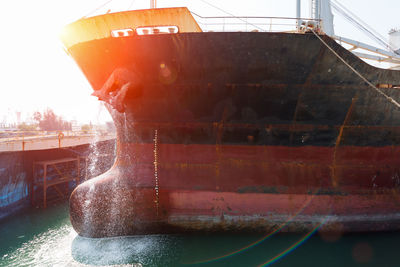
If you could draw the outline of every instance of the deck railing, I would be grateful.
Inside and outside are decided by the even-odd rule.
[[[249,32],[253,31],[266,32],[296,32],[300,31],[302,25],[318,25],[319,20],[306,18],[280,17],[271,17],[249,16],[215,16],[207,17],[201,16],[193,12],[191,12],[194,16],[197,22],[203,31],[228,32],[236,31]]]

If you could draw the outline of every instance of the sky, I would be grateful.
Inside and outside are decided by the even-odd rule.
[[[28,120],[34,111],[43,111],[47,108],[53,109],[57,115],[61,115],[65,120],[76,120],[80,123],[99,123],[112,120],[106,109],[95,97],[91,96],[92,90],[89,84],[75,63],[64,50],[58,36],[63,26],[85,16],[97,15],[109,11],[113,12],[131,9],[144,9],[149,7],[149,0],[34,0],[7,0],[0,3],[2,13],[0,20],[1,29],[0,50],[0,123],[16,121],[16,111],[21,112],[21,120]],[[392,0],[368,1],[364,0],[337,0],[340,2],[383,36],[387,36],[388,31],[393,28],[400,28],[400,21],[397,16],[400,11],[400,0]],[[277,16],[296,17],[296,0],[249,0],[243,1],[221,0],[205,0],[235,16]],[[215,16],[228,15],[200,0],[157,0],[157,7],[187,6],[191,11],[203,16]],[[334,14],[335,34],[376,45],[373,41],[349,24],[342,18]],[[302,0],[302,17],[309,17],[308,0]]]

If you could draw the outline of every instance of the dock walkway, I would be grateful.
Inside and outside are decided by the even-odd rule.
[[[49,149],[70,147],[93,143],[94,142],[98,142],[115,139],[115,134],[105,135],[84,134],[74,135],[68,135],[48,134],[50,135],[28,136],[11,137],[4,138],[0,138],[0,152],[24,151]]]

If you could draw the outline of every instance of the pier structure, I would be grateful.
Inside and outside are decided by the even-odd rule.
[[[57,132],[48,134],[25,135],[15,132],[4,134],[0,138],[0,219],[7,217],[22,208],[26,208],[40,206],[45,207],[49,205],[52,200],[69,197],[70,190],[81,182],[104,172],[113,165],[115,156],[115,136],[111,134],[103,134],[97,135],[90,133]]]
[[[21,133],[21,134],[17,136],[7,137],[0,138],[0,152],[9,152],[24,151],[41,150],[59,148],[64,148],[88,144],[95,142],[100,142],[115,139],[115,134],[106,134],[98,135],[94,133],[89,133],[85,134],[79,133],[70,133],[59,132],[47,134],[33,135],[26,136]]]

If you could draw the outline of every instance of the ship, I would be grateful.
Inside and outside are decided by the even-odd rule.
[[[72,225],[79,235],[93,238],[128,235],[201,232],[241,232],[308,231],[319,227],[319,231],[335,231],[352,232],[400,230],[400,104],[400,71],[375,67],[365,62],[324,31],[318,20],[297,20],[297,30],[293,32],[240,31],[236,32],[203,31],[190,11],[183,7],[125,11],[83,18],[66,26],[61,37],[67,52],[76,62],[92,86],[94,95],[104,102],[113,118],[117,131],[117,153],[115,163],[109,171],[78,186],[70,197],[70,216]],[[322,4],[330,1],[312,1]]]

